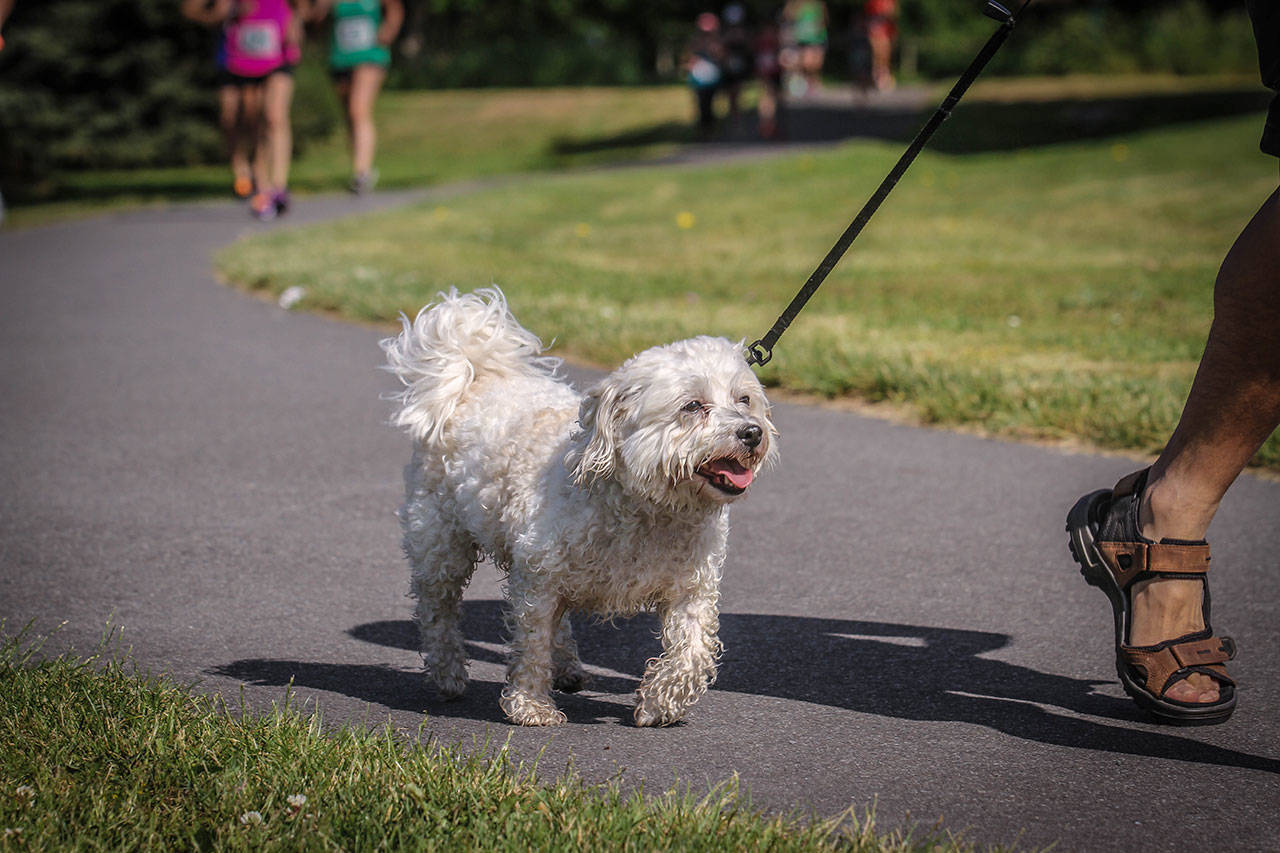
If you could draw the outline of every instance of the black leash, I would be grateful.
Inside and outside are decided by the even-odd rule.
[[[916,136],[909,147],[809,278],[766,335],[747,347],[747,364],[763,365],[770,361],[775,344],[836,265],[937,129],[950,114],[963,95],[1004,42],[1030,1],[1024,0],[1016,15],[995,0],[988,0],[984,14],[1000,22],[1000,26],[961,76],[937,110]]]

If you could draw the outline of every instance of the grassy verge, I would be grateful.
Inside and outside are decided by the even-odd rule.
[[[109,657],[32,659],[33,647],[11,636],[0,643],[0,850],[202,849],[269,850],[351,849],[504,850],[828,850],[879,851],[972,849],[950,838],[913,839],[899,834],[877,835],[870,820],[815,822],[764,815],[743,802],[731,783],[698,798],[685,791],[650,797],[624,792],[616,785],[590,786],[570,776],[542,782],[533,770],[516,764],[506,751],[465,753],[433,745],[419,746],[391,730],[327,729],[316,714],[302,715],[284,706],[269,714],[231,713],[223,704],[155,678],[134,675],[120,659]]]
[[[990,433],[1023,438],[1085,441],[1100,447],[1157,452],[1177,419],[1209,326],[1213,280],[1232,239],[1275,185],[1275,162],[1256,152],[1260,119],[1249,116],[1170,128],[1102,141],[958,157],[926,152],[779,346],[764,380],[792,391],[904,404],[924,423],[975,425]],[[899,146],[859,141],[828,152],[757,162],[540,178],[435,205],[254,238],[223,251],[218,265],[234,282],[275,293],[295,284],[307,288],[306,306],[364,321],[382,321],[416,309],[445,287],[503,286],[519,318],[565,355],[606,365],[650,344],[703,332],[751,340],[762,335],[900,153]],[[1272,436],[1254,462],[1280,468],[1280,438]]]
[[[692,139],[692,102],[685,86],[383,92],[376,106],[382,187],[416,186],[475,177],[649,159],[666,154]],[[966,107],[934,142],[1005,147],[1011,139],[1026,144],[1127,129],[1153,122],[1223,112],[1222,100],[1259,87],[1255,77],[1133,74],[979,80],[966,100]],[[230,177],[225,165],[60,173],[34,198],[18,203],[10,197],[5,226],[24,227],[115,209],[200,198],[229,199]],[[299,135],[318,125],[338,128],[327,138],[308,140],[292,171],[291,186],[302,193],[343,189],[350,176],[345,133],[341,129],[340,111],[322,63],[313,55],[299,68],[293,120]],[[1092,105],[1084,111],[1061,108],[1061,102],[1088,98]],[[957,135],[948,130],[972,115],[971,128]],[[743,108],[753,108],[757,92],[748,85]],[[939,99],[950,82],[931,85]]]
[[[384,91],[377,103],[380,185],[386,187],[420,186],[456,179],[648,158],[663,155],[688,138],[689,96],[683,87],[408,92]],[[73,172],[60,174],[49,198],[39,203],[11,206],[6,213],[6,226],[29,226],[109,209],[199,198],[230,198],[230,173],[224,165],[179,168]],[[341,129],[327,139],[311,142],[294,164],[290,185],[303,193],[343,189],[351,174],[345,134]],[[608,147],[591,144],[598,139],[615,140]]]
[[[693,137],[689,127],[690,97],[682,86],[642,88],[601,87],[522,90],[462,90],[423,92],[385,92],[378,101],[378,164],[381,186],[419,186],[478,176],[581,167],[607,162],[651,158],[666,154]],[[350,162],[345,135],[340,133],[310,149],[295,171],[294,179],[301,187],[312,189],[343,187],[349,177]],[[606,147],[593,146],[591,141],[608,138],[619,141]]]

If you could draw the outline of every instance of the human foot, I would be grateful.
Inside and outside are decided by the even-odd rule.
[[[1129,630],[1129,643],[1134,646],[1155,646],[1164,641],[1202,632],[1205,627],[1201,610],[1202,600],[1205,590],[1200,582],[1159,578],[1134,584],[1131,593],[1132,609]],[[1165,693],[1167,698],[1194,703],[1213,703],[1219,700],[1220,694],[1217,681],[1206,674],[1195,672],[1169,686]]]
[[[1129,631],[1133,645],[1155,645],[1163,641],[1202,631],[1205,627],[1201,605],[1208,588],[1201,582],[1160,578],[1134,584],[1132,591],[1133,610]],[[1144,539],[1151,541],[1171,541],[1202,542],[1217,508],[1217,502],[1171,484],[1171,479],[1148,475],[1145,487],[1141,489],[1137,513],[1137,525]],[[1180,701],[1206,703],[1218,702],[1220,694],[1217,680],[1200,673],[1195,673],[1169,687],[1166,696]]]
[[[1067,517],[1071,551],[1089,583],[1102,589],[1111,601],[1114,616],[1117,671],[1126,690],[1135,701],[1162,721],[1181,724],[1215,723],[1228,719],[1235,705],[1234,685],[1222,665],[1235,654],[1231,639],[1214,637],[1209,622],[1207,573],[1210,547],[1204,542],[1163,538],[1157,541],[1140,533],[1139,508],[1148,473],[1144,471],[1122,479],[1113,490],[1101,490],[1080,498]]]

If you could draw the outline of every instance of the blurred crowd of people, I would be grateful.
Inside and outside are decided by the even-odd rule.
[[[227,142],[235,195],[248,199],[250,213],[258,219],[269,220],[289,210],[288,182],[293,146],[290,113],[294,87],[293,71],[301,59],[306,25],[330,21],[329,69],[346,119],[352,159],[351,191],[365,194],[376,184],[377,173],[373,166],[376,133],[372,111],[390,62],[390,48],[404,20],[403,0],[182,0],[182,11],[189,19],[217,30],[216,64],[219,83],[220,122]]]
[[[248,200],[251,215],[269,220],[289,210],[288,185],[293,147],[291,116],[295,69],[301,59],[307,28],[328,27],[330,73],[343,110],[351,153],[351,191],[362,195],[376,186],[374,106],[386,76],[393,45],[405,18],[404,0],[175,0],[187,18],[215,32],[220,125],[226,141],[235,195]],[[699,130],[707,137],[716,129],[716,102],[724,98],[731,122],[740,120],[743,87],[755,80],[759,87],[757,106],[759,136],[770,140],[782,135],[782,106],[787,98],[802,98],[819,90],[828,53],[831,20],[824,0],[788,0],[773,13],[753,22],[745,4],[733,1],[718,14],[709,11],[696,16],[694,35],[687,46],[683,67],[696,99]],[[867,90],[887,90],[895,84],[890,64],[897,35],[896,0],[866,0],[849,19],[848,56],[855,85]],[[0,0],[0,27],[11,12],[16,0]]]
[[[802,98],[818,91],[822,85],[822,72],[827,60],[831,22],[824,0],[789,0],[774,13],[756,22],[750,21],[745,5],[736,2],[726,6],[720,14],[704,12],[695,19],[695,31],[686,50],[684,68],[696,101],[699,133],[707,137],[716,129],[716,101],[723,95],[731,123],[739,120],[742,87],[753,79],[759,82],[758,131],[761,138],[774,139],[782,133],[781,110],[785,98]],[[848,60],[854,85],[865,91],[893,89],[892,59],[897,33],[897,0],[868,0],[852,14],[848,23]]]

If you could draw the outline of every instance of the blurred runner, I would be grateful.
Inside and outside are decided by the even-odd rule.
[[[343,105],[352,155],[352,177],[348,189],[357,194],[368,193],[377,184],[378,172],[373,166],[376,144],[376,126],[374,120],[374,106],[386,76],[390,61],[390,48],[403,24],[404,8],[402,0],[316,0],[313,17],[318,20],[331,13],[333,18],[329,66],[338,94]]]
[[[291,106],[294,89],[293,70],[301,58],[302,20],[308,9],[305,0],[214,0],[215,19],[226,22],[227,37],[226,68],[232,79],[241,88],[242,108],[247,122],[253,130],[255,152],[251,162],[256,192],[250,200],[251,213],[258,219],[271,219],[287,210],[289,205],[288,181],[292,152]]]
[[[821,74],[824,64],[828,37],[827,33],[828,19],[826,5],[822,0],[788,0],[782,13],[789,25],[798,53],[800,76],[793,89],[793,94],[803,95],[816,92],[821,84]]]
[[[725,8],[722,14],[723,77],[722,86],[727,97],[730,122],[737,120],[739,115],[739,101],[742,84],[753,75],[754,58],[750,36],[746,27],[746,11],[742,3],[732,3]]]
[[[893,89],[895,82],[891,69],[891,61],[894,47],[898,34],[896,0],[867,0],[865,7],[867,37],[871,50],[871,72],[873,84],[877,90],[886,91]]]
[[[709,137],[715,128],[714,96],[722,81],[723,46],[721,42],[719,19],[714,13],[705,12],[697,16],[695,33],[686,51],[685,64],[689,84],[695,96],[698,114],[698,131],[703,138]]]
[[[255,145],[251,130],[245,119],[241,87],[226,69],[227,47],[227,22],[224,15],[218,15],[215,10],[217,0],[183,0],[181,10],[184,16],[198,23],[219,28],[216,58],[219,113],[219,122],[226,143],[233,179],[233,191],[239,198],[248,198],[253,191],[250,157]]]
[[[761,85],[758,107],[760,137],[767,139],[776,139],[780,133],[780,115],[782,103],[783,79],[783,69],[781,59],[782,46],[780,28],[775,20],[765,20],[757,31],[754,43],[754,53],[755,71]]]

